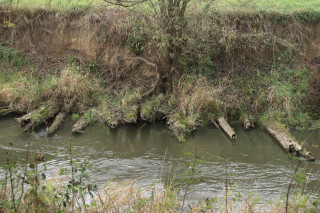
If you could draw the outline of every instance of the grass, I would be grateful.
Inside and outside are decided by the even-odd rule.
[[[287,12],[299,10],[313,10],[320,11],[320,4],[318,0],[215,0],[211,5],[219,10],[261,10]],[[18,7],[31,8],[69,8],[78,7],[91,6],[98,7],[104,5],[108,5],[102,0],[13,0],[12,4],[15,8],[18,4]],[[7,4],[11,0],[0,0],[0,4]],[[195,0],[195,4],[199,4],[198,0]],[[201,1],[200,4],[205,5]]]
[[[315,10],[320,11],[320,2],[317,0],[219,0],[217,1],[216,2],[217,8],[221,8],[223,10],[237,9],[253,10],[251,9],[266,10],[285,12],[288,12],[298,10],[308,10],[312,9]]]

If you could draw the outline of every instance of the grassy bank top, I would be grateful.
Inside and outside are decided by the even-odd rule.
[[[198,0],[194,0],[192,3],[198,7],[206,7],[207,5],[218,10],[259,10],[268,11],[289,12],[294,11],[309,10],[320,11],[320,2],[317,0],[214,0],[210,1]],[[91,6],[89,7],[109,6],[106,2],[102,0],[0,0],[0,5],[5,5],[16,8],[19,7],[26,8],[49,8],[62,9],[78,7],[84,7]]]

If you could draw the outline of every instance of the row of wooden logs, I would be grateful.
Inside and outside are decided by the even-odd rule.
[[[53,102],[48,102],[47,104],[43,105],[37,109],[21,117],[15,119],[24,129],[25,132],[29,132],[33,130],[40,125],[47,122],[48,119],[55,117],[53,122],[50,127],[47,128],[48,135],[53,134],[64,121],[67,113],[61,111],[61,105],[57,103]],[[305,158],[311,161],[315,160],[312,154],[299,143],[281,124],[275,121],[270,121],[268,122],[264,122],[263,125],[268,133],[270,133],[279,143],[287,152],[294,156],[300,156]],[[216,120],[218,121],[212,120],[212,123],[219,129],[221,128],[233,141],[237,136],[224,117],[220,117]],[[85,117],[81,117],[74,125],[72,129],[72,133],[83,133],[84,129],[88,126],[88,122]],[[254,128],[254,122],[248,119],[244,119],[244,128],[249,129]],[[5,115],[11,113],[10,109],[4,108],[0,108],[0,116]]]
[[[43,105],[37,109],[21,117],[15,119],[15,121],[19,123],[26,133],[32,131],[40,125],[48,122],[46,121],[52,118],[55,118],[53,122],[47,129],[47,135],[51,135],[57,131],[59,127],[64,121],[67,116],[67,112],[61,112],[61,105],[55,102],[47,102],[49,103]],[[88,122],[86,118],[82,117],[80,117],[80,118],[74,125],[72,129],[72,133],[83,133],[83,130],[88,126]],[[0,109],[0,116],[2,115],[6,115],[11,113],[14,112],[10,110],[5,108],[1,108],[3,109]]]
[[[285,150],[293,156],[302,157],[306,158],[307,160],[314,161],[315,159],[311,152],[310,152],[301,145],[289,132],[285,127],[278,122],[276,121],[267,121],[269,122],[264,122],[263,125],[267,132],[273,136]],[[236,133],[234,131],[230,126],[224,117],[218,117],[217,122],[213,120],[212,119],[212,123],[219,129],[223,129],[226,134],[232,139],[236,139],[237,137]],[[254,128],[254,122],[249,120],[250,119],[244,119],[244,127],[246,130],[249,129]]]

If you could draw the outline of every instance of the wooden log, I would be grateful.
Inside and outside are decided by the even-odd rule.
[[[50,102],[48,103],[43,105],[37,109],[19,118],[16,118],[15,121],[16,121],[22,126],[20,127],[24,127],[24,132],[28,132],[32,130],[56,115],[60,110],[62,106],[58,103],[54,102]]]
[[[219,130],[222,129],[220,127],[214,119],[211,120],[211,121],[214,126]]]
[[[78,133],[84,133],[84,129],[89,125],[89,123],[85,117],[83,116],[73,125],[72,132],[73,134]]]
[[[218,122],[220,126],[226,133],[231,139],[235,139],[237,136],[234,131],[227,122],[224,118],[225,117],[220,117],[219,119],[218,117]]]
[[[299,156],[306,158],[307,160],[314,161],[315,159],[313,155],[308,151],[304,148],[301,145],[288,131],[288,130],[279,123],[276,121],[272,121],[268,122],[264,122],[263,124],[268,133],[270,133],[280,144],[287,152],[294,156],[300,157]]]
[[[54,121],[50,127],[48,128],[47,129],[47,133],[48,135],[52,135],[55,131],[56,132],[59,127],[63,122],[67,114],[63,112],[60,112],[56,117]]]
[[[0,108],[0,116],[4,116],[14,112],[14,111],[8,108],[4,107],[2,108]]]
[[[246,130],[255,128],[254,127],[254,123],[251,119],[250,121],[246,116],[244,119],[244,129]]]

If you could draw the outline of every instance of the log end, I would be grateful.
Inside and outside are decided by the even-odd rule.
[[[305,158],[309,161],[315,161],[315,157],[313,156],[311,152],[310,152],[305,149],[301,150],[301,152],[300,150],[299,155]]]

